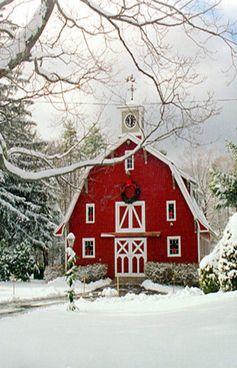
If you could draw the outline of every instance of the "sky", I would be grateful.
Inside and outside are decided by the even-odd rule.
[[[236,118],[237,114],[237,77],[233,79],[234,73],[233,69],[229,69],[231,59],[226,49],[218,44],[209,46],[213,49],[213,53],[210,58],[203,59],[198,67],[200,72],[205,74],[205,81],[193,90],[193,95],[198,99],[203,99],[208,91],[213,92],[213,97],[220,111],[218,115],[209,119],[195,138],[203,147],[203,149],[213,149],[219,151],[221,155],[226,149],[226,142],[230,140],[237,143],[237,122]],[[103,91],[107,97],[102,99],[107,105],[100,104],[101,101],[95,97],[81,94],[70,96],[70,102],[72,107],[78,100],[82,103],[78,114],[86,114],[88,121],[95,121],[100,114],[100,125],[102,130],[108,137],[109,141],[120,135],[120,111],[115,104],[119,103],[118,95],[125,100],[128,93],[128,85],[124,82],[127,75],[133,74],[136,78],[135,89],[135,99],[140,104],[144,105],[146,110],[149,110],[156,99],[153,88],[144,89],[144,78],[140,76],[135,67],[130,63],[121,57],[118,64],[120,83],[116,91],[116,87],[113,94],[107,91]],[[62,121],[65,120],[65,114],[60,113],[51,107],[47,101],[36,102],[33,108],[33,116],[37,122],[39,134],[45,139],[56,139],[60,134],[62,130]],[[173,160],[177,159],[189,144],[185,141],[170,139],[159,144],[159,148],[166,150],[169,158]],[[237,23],[237,2],[234,0],[223,0],[221,9],[226,18],[232,23]],[[175,35],[176,39],[177,47],[182,44],[183,40],[181,35]]]

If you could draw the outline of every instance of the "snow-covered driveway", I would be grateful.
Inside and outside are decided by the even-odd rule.
[[[65,305],[34,311],[27,314],[0,320],[0,366],[4,368],[107,368],[113,367],[138,368],[237,368],[237,292],[223,294],[221,293],[205,296],[185,293],[175,295],[161,296],[129,295],[122,298],[101,298],[93,302],[82,300],[78,301],[79,312],[68,312]]]

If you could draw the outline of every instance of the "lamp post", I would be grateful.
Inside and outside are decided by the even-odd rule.
[[[75,294],[74,285],[73,285],[76,278],[77,271],[76,262],[76,255],[73,249],[73,247],[75,240],[75,236],[73,233],[69,233],[66,238],[68,246],[66,248],[66,254],[65,256],[67,260],[66,273],[66,281],[69,287],[69,289],[67,293],[68,295],[69,300],[69,304],[68,309],[72,311],[76,310],[77,308],[74,303]]]
[[[65,273],[67,270],[67,260],[68,258],[67,253],[67,249],[68,247],[73,248],[75,240],[75,235],[71,232],[69,233],[68,234],[65,239]]]
[[[70,248],[73,248],[75,240],[75,236],[71,231],[67,236],[67,243]]]

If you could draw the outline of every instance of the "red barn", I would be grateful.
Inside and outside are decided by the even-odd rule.
[[[79,258],[78,262],[81,266],[96,263],[104,263],[108,265],[108,275],[112,278],[116,276],[144,276],[144,264],[149,261],[160,262],[197,263],[208,251],[211,229],[195,198],[197,193],[197,185],[190,177],[179,170],[168,158],[152,147],[138,148],[141,141],[139,136],[143,121],[143,107],[134,105],[121,109],[122,136],[116,145],[110,148],[104,158],[114,158],[122,156],[130,151],[137,150],[124,161],[118,164],[97,166],[86,169],[84,179],[78,192],[73,198],[63,222],[56,231],[56,235],[62,235],[65,231],[74,233],[75,237],[74,249]]]

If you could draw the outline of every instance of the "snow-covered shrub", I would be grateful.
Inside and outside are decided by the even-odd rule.
[[[200,286],[205,293],[218,291],[220,287],[223,291],[235,290],[237,281],[237,255],[236,251],[237,243],[237,213],[235,213],[230,219],[223,233],[223,237],[217,244],[211,253],[202,259],[200,263],[199,273],[200,277]]]
[[[6,281],[10,280],[11,275],[14,275],[16,279],[24,281],[29,281],[30,277],[33,273],[35,269],[36,265],[35,266],[35,261],[31,255],[31,249],[29,245],[22,243],[15,246],[15,248],[10,248],[6,245],[4,241],[0,241],[0,281]]]
[[[200,287],[205,294],[216,292],[219,290],[220,286],[219,280],[218,278],[218,274],[212,265],[207,264],[206,266],[199,269],[199,283]]]
[[[44,278],[46,282],[52,281],[53,280],[59,277],[62,277],[65,273],[64,267],[61,265],[50,265],[45,268],[44,274]]]
[[[82,282],[87,282],[87,283],[99,280],[105,277],[106,277],[107,273],[108,266],[106,264],[102,264],[99,263],[95,264],[84,266],[79,266],[77,273],[77,278]]]
[[[183,264],[167,263],[151,262],[147,262],[145,266],[145,273],[146,277],[156,283],[162,284],[166,284],[171,285],[169,284],[188,286],[198,286],[198,273],[196,264]]]
[[[103,290],[101,294],[101,295],[105,297],[113,297],[118,296],[118,291],[115,289],[108,287],[104,289]]]
[[[224,246],[220,255],[219,268],[219,276],[220,286],[223,291],[230,291],[237,290],[237,242],[229,242],[225,247]]]
[[[27,244],[21,243],[14,248],[12,253],[11,255],[10,268],[11,274],[13,274],[14,275],[16,279],[24,281],[29,281],[30,277],[34,272],[36,265],[35,261],[31,254],[31,247]]]

